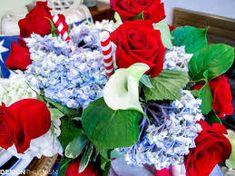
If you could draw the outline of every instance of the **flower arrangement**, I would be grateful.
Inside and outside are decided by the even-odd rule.
[[[23,19],[19,23],[22,39],[12,45],[11,53],[6,62],[10,69],[23,71],[22,77],[30,88],[36,91],[38,100],[33,103],[18,101],[19,107],[30,108],[38,108],[37,112],[43,107],[42,113],[36,115],[36,124],[43,124],[42,131],[38,134],[23,125],[24,134],[28,134],[26,144],[20,140],[22,135],[17,130],[16,134],[6,134],[6,129],[2,127],[0,133],[6,136],[15,136],[14,140],[0,140],[0,146],[7,149],[14,143],[19,153],[25,152],[31,140],[46,133],[50,127],[47,119],[59,119],[62,125],[57,125],[57,130],[62,131],[57,136],[63,149],[59,175],[73,176],[78,175],[108,175],[112,159],[123,157],[129,165],[154,168],[156,175],[163,175],[170,174],[172,167],[179,165],[185,168],[184,175],[195,176],[208,176],[216,165],[223,161],[228,160],[228,167],[234,168],[234,137],[229,137],[226,129],[222,124],[220,118],[233,113],[232,98],[228,80],[224,74],[231,66],[234,61],[234,49],[226,44],[208,44],[206,36],[207,30],[188,26],[175,28],[172,32],[165,20],[164,6],[160,0],[136,1],[112,0],[111,5],[115,12],[116,23],[104,21],[104,29],[102,24],[83,24],[79,26],[74,26],[69,30],[62,14],[53,15],[45,2],[38,2],[35,8]],[[9,102],[9,107],[1,106],[0,126],[4,127],[8,113],[17,113],[22,117],[33,112],[15,110]],[[28,125],[30,119],[19,118],[20,123]],[[54,24],[53,16],[59,18],[62,25]],[[45,28],[36,26],[46,24]],[[2,98],[3,103],[9,100]],[[63,37],[66,32],[70,35]]]

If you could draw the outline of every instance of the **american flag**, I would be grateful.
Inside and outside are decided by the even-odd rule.
[[[18,36],[0,36],[0,75],[4,78],[8,78],[10,75],[10,71],[6,68],[5,63],[5,61],[8,56],[10,52],[11,43],[14,41],[18,41],[16,40],[20,37]]]

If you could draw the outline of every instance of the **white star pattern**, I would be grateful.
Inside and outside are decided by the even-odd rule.
[[[0,61],[4,63],[4,61],[2,57],[2,53],[9,51],[9,49],[4,47],[3,44],[4,44],[4,40],[3,40],[1,41],[0,42]]]

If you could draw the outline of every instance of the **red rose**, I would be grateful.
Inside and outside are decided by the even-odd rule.
[[[156,170],[155,175],[156,176],[172,176],[172,174],[170,170],[166,168],[161,170]]]
[[[18,43],[14,42],[11,44],[11,48],[10,53],[7,59],[6,60],[6,66],[10,69],[14,70],[15,69],[19,69],[23,71],[26,70],[27,66],[31,64],[32,62],[30,58],[30,55],[28,47],[21,41],[18,42],[21,44],[16,44]]]
[[[210,81],[209,82],[213,95],[213,108],[217,115],[221,118],[225,116],[226,115],[232,115],[234,110],[232,102],[232,95],[230,85],[228,79],[228,78],[223,75],[224,76],[220,76]],[[193,89],[195,89],[200,90],[203,85],[202,84],[198,84],[193,87]]]
[[[163,45],[161,38],[161,34],[159,30],[154,30],[151,21],[146,20],[135,20],[135,21],[124,23],[111,34],[111,40],[117,45],[116,54],[116,60],[118,68],[126,68],[130,66],[135,63],[139,62],[147,64],[151,68],[147,73],[151,75],[151,77],[155,77],[159,75],[163,68],[164,57],[166,48]]]
[[[78,162],[80,161],[74,160],[68,167],[66,173],[66,175],[64,176],[98,176],[97,172],[94,169],[91,165],[88,165],[85,170],[81,173],[78,173],[80,163]]]
[[[6,150],[14,144],[18,152],[22,153],[27,150],[30,145],[30,141],[35,138],[40,137],[48,131],[50,127],[50,113],[46,105],[42,102],[38,100],[34,99],[25,99],[15,103],[8,107],[3,104],[0,108],[0,146]]]
[[[159,22],[165,18],[164,4],[160,2],[162,1],[160,0],[134,0],[136,1],[130,0],[110,0],[111,7],[112,7],[114,11],[118,12],[121,17],[123,21],[129,21],[134,19],[132,18],[134,18],[142,12],[145,20],[150,20],[154,22]]]
[[[196,145],[196,148],[192,149],[186,159],[185,163],[187,174],[187,176],[208,176],[212,171],[215,166],[222,161],[228,159],[231,153],[232,149],[231,145],[228,139],[224,134],[227,134],[226,128],[222,125],[220,124],[216,124],[216,123],[211,126],[210,126],[204,121],[199,122],[202,126],[203,130],[196,139],[195,141]]]
[[[23,37],[31,37],[29,36],[33,33],[35,33],[43,36],[51,33],[51,27],[50,20],[51,18],[50,9],[47,5],[47,2],[37,2],[35,7],[27,14],[25,18],[20,20],[18,24],[19,24],[20,32],[20,36]]]

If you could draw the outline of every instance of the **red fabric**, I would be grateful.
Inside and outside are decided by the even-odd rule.
[[[31,64],[32,62],[30,58],[30,55],[28,47],[21,41],[23,40],[19,40],[19,44],[18,44],[15,42],[14,41],[11,45],[11,48],[10,53],[7,59],[6,60],[6,66],[10,69],[15,70],[13,69],[18,69],[23,71],[26,70],[27,66]]]
[[[228,139],[224,134],[228,133],[227,132],[224,126],[220,124],[216,124],[216,123],[211,126],[208,125],[205,121],[201,121],[200,123],[203,129],[203,130],[196,139],[195,142],[197,147],[191,150],[189,154],[186,159],[185,163],[187,174],[187,176],[208,176],[212,171],[216,164],[217,164],[229,158],[230,155],[232,150],[232,147]]]
[[[50,20],[51,18],[50,9],[47,5],[47,2],[37,2],[36,6],[27,14],[25,18],[20,20],[18,24],[19,24],[20,32],[20,36],[23,37],[30,37],[31,34],[34,33],[44,36],[45,35],[50,34],[51,30]]]
[[[78,173],[79,167],[79,161],[75,160],[68,166],[66,173],[66,175],[64,176],[98,176],[97,172],[94,169],[91,165],[88,165],[86,169],[81,173]]]
[[[221,118],[225,116],[226,115],[232,115],[234,111],[234,110],[232,102],[232,97],[231,88],[229,83],[228,78],[223,75],[224,76],[220,76],[210,81],[209,84],[211,88],[213,95],[213,108],[217,115]],[[201,84],[196,84],[193,88],[193,89],[200,90],[203,85]]]
[[[61,22],[63,25],[64,26],[62,31],[60,32],[57,30],[57,31],[58,36],[61,32],[61,34],[65,34],[63,33],[68,32],[69,28],[68,24],[66,22],[65,16],[62,14],[58,14],[59,20],[58,19],[59,24],[58,22],[59,25]],[[57,27],[60,25],[57,26],[57,24],[54,25]]]
[[[39,137],[46,133],[49,130],[51,121],[50,118],[50,113],[46,105],[42,102],[38,100],[34,99],[25,99],[15,103],[8,107],[3,104],[0,108],[0,146],[7,150],[10,147],[15,143],[16,148],[19,153],[23,153],[24,151],[28,149],[31,140],[35,138]]]
[[[147,20],[134,20],[136,21],[128,22],[123,24],[112,33],[111,34],[111,40],[117,45],[116,56],[116,60],[118,68],[126,68],[130,66],[135,63],[139,62],[147,64],[151,69],[146,73],[152,76],[150,77],[155,77],[159,75],[163,68],[164,56],[166,50],[162,42],[161,37],[160,31],[154,29],[151,21]]]
[[[155,172],[155,176],[172,176],[172,174],[170,170],[165,168],[166,169],[158,170]]]
[[[118,12],[124,22],[133,20],[133,18],[140,14],[142,12],[143,12],[145,21],[146,20],[150,20],[155,23],[158,22],[159,22],[165,18],[165,14],[164,5],[165,4],[161,3],[161,0],[134,0],[136,1],[130,0],[110,0],[111,7],[112,7],[114,11]]]

